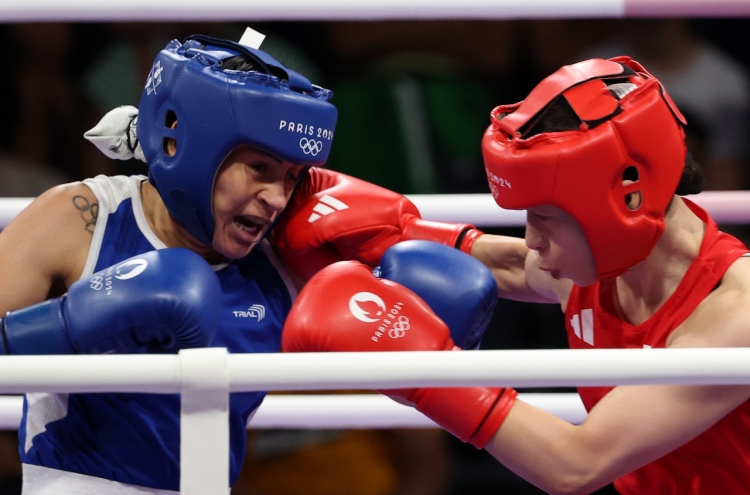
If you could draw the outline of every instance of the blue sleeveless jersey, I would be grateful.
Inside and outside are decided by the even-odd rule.
[[[24,414],[20,429],[20,454],[24,463],[89,475],[130,484],[179,491],[180,395],[99,393],[95,394],[28,394],[24,403]],[[220,326],[212,346],[227,348],[230,353],[279,352],[283,321],[290,310],[293,290],[267,245],[255,249],[244,259],[216,270],[223,292],[223,309]],[[97,178],[86,182],[99,197],[100,211],[84,276],[136,255],[164,247],[149,229],[140,204],[139,185],[142,177]],[[230,393],[230,486],[237,479],[246,451],[246,425],[249,414],[258,407],[266,392]],[[106,187],[115,187],[117,194],[108,198]]]

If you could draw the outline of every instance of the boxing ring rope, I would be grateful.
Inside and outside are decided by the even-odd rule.
[[[425,219],[450,222],[471,223],[478,227],[519,226],[525,225],[526,219],[525,211],[505,210],[497,206],[490,194],[450,194],[446,195],[406,195],[416,205]],[[709,191],[696,195],[687,197],[707,210],[718,224],[739,224],[750,223],[750,191]],[[35,198],[0,198],[0,229],[3,228]]]
[[[743,0],[502,0],[466,0],[459,2],[452,0],[321,0],[314,2],[299,0],[257,0],[250,2],[243,0],[192,0],[188,3],[177,0],[134,0],[118,3],[108,3],[95,0],[4,0],[0,5],[0,22],[77,21],[119,22],[128,21],[233,21],[250,18],[254,21],[331,20],[428,19],[522,19],[545,18],[609,18],[658,16],[693,17],[741,16],[750,14],[750,2]]]
[[[381,389],[413,387],[500,386],[528,387],[599,386],[650,384],[750,384],[750,348],[692,349],[634,349],[444,352],[253,354],[229,354],[222,348],[182,350],[179,355],[3,356],[0,360],[0,393],[37,392],[72,393],[125,392],[181,394],[181,493],[190,495],[223,493],[227,490],[229,438],[228,425],[228,393],[262,390],[326,390]]]
[[[425,219],[453,222],[461,222],[471,223],[478,227],[519,226],[524,226],[526,222],[526,211],[506,210],[499,208],[490,194],[452,194],[450,195],[406,195],[409,199],[413,201]],[[716,222],[720,224],[741,224],[750,223],[750,191],[707,191],[700,194],[687,197],[708,211]]]
[[[258,410],[251,418],[247,425],[248,429],[381,429],[406,428],[439,428],[434,422],[412,408],[397,403],[382,395],[359,394],[355,395],[268,395]],[[520,393],[519,399],[548,412],[572,424],[580,424],[588,415],[577,393]],[[22,415],[23,396],[0,396],[0,430],[18,430]]]

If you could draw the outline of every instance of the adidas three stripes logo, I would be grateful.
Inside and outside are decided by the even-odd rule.
[[[349,208],[348,205],[337,199],[328,195],[324,195],[313,209],[313,213],[309,216],[308,222],[311,223],[326,215]]]

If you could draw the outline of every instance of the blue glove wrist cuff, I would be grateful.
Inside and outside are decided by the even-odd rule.
[[[50,300],[22,309],[8,312],[3,322],[3,334],[6,353],[16,355],[73,354],[74,350],[67,336],[62,311],[61,301],[64,297]]]

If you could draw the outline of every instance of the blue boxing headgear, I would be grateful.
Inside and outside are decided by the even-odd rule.
[[[206,245],[211,245],[215,226],[211,203],[214,179],[223,160],[238,145],[249,144],[288,162],[312,166],[324,164],[328,157],[337,117],[337,109],[329,102],[333,92],[312,84],[303,76],[289,69],[266,53],[230,41],[194,34],[182,44],[174,39],[157,55],[142,94],[137,126],[137,132],[149,169],[149,181],[156,187],[170,215],[194,237]],[[226,70],[221,67],[221,61],[240,55],[254,65],[253,71]],[[170,157],[166,151],[168,139],[176,140],[176,154]],[[176,129],[171,127],[177,121]]]

